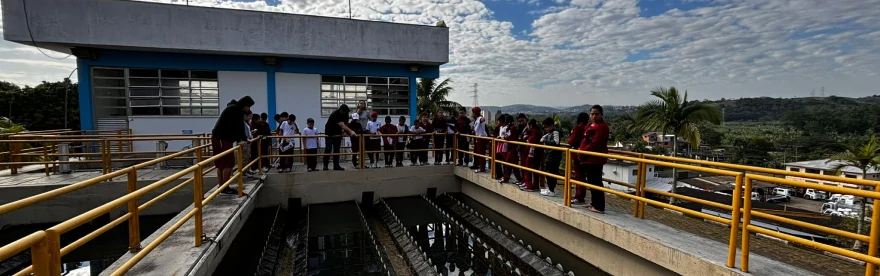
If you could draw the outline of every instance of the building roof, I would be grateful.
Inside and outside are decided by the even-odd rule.
[[[3,34],[5,40],[84,57],[95,58],[85,49],[106,49],[134,51],[281,57],[426,65],[437,66],[448,62],[449,50],[449,28],[441,27],[283,13],[218,8],[134,1],[102,0],[2,0]],[[84,50],[74,51],[70,48],[79,48]]]
[[[784,165],[788,166],[805,168],[823,170],[833,170],[834,167],[843,162],[835,161],[827,162],[831,159],[821,159],[819,160],[814,160],[784,163]],[[862,170],[856,167],[848,166],[842,169],[843,172],[850,173],[854,173],[861,174]],[[870,167],[867,172],[869,174],[875,174],[880,172]]]

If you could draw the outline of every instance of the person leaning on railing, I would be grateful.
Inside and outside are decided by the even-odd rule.
[[[559,147],[560,145],[560,133],[555,127],[555,121],[549,117],[542,122],[546,134],[539,139],[541,143],[548,146]],[[562,156],[562,151],[549,149],[545,149],[545,169],[548,174],[558,175]],[[540,194],[551,197],[555,196],[555,189],[558,179],[551,177],[547,177],[547,189],[542,191]]]
[[[238,100],[232,100],[224,109],[221,113],[213,129],[211,138],[213,154],[218,155],[232,148],[234,143],[238,143],[246,146],[248,143],[246,135],[247,130],[245,125],[242,121],[245,115],[255,103],[252,98],[248,96],[244,96]],[[232,173],[232,169],[235,165],[235,158],[233,154],[228,154],[216,159],[215,164],[218,176],[218,188],[229,179]],[[223,189],[222,193],[227,194],[237,194],[237,190],[228,187]]]
[[[482,173],[486,172],[486,159],[481,156],[485,156],[487,152],[487,146],[488,140],[484,139],[476,139],[475,143],[474,152],[476,154],[474,157],[474,166],[470,168],[473,169],[478,173]],[[487,137],[489,136],[485,118],[482,116],[480,107],[473,107],[472,111],[474,119],[473,124],[473,135],[480,137]]]
[[[339,164],[341,145],[342,141],[342,135],[347,132],[355,141],[358,134],[349,128],[346,124],[350,110],[346,104],[342,104],[339,108],[331,113],[325,125],[325,135],[327,135],[327,143],[325,149],[325,154],[336,154],[332,156],[334,165],[333,169],[339,171],[345,170]],[[323,168],[325,171],[329,170],[330,155],[325,155],[323,161]]]

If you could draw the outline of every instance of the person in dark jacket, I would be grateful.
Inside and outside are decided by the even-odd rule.
[[[357,113],[353,113],[351,116],[351,121],[347,125],[349,129],[358,134],[363,134],[364,132]],[[356,136],[351,136],[351,152],[360,152],[360,138]],[[355,169],[359,168],[359,155],[352,155],[352,163]]]
[[[470,151],[469,138],[461,135],[462,134],[472,134],[471,126],[471,122],[467,115],[466,109],[462,108],[459,113],[456,132],[459,134],[458,139],[458,150]],[[470,160],[470,156],[463,152],[459,152],[458,156],[457,165],[460,166],[468,167]]]
[[[272,135],[269,123],[268,122],[268,113],[260,113],[260,121],[257,127],[257,135],[261,136],[260,148],[259,150],[261,155],[269,155],[270,153],[271,141],[268,137]],[[268,172],[271,167],[271,163],[269,158],[264,157],[262,161],[263,173]]]
[[[555,127],[555,121],[551,118],[546,118],[542,124],[546,133],[540,140],[541,143],[548,146],[556,147],[560,146],[560,138],[561,136],[559,132]],[[545,171],[551,174],[558,175],[562,156],[562,151],[547,149],[545,149]],[[542,195],[553,197],[555,194],[555,188],[557,183],[557,179],[552,177],[548,177],[546,182],[547,184],[547,190],[541,192]]]
[[[232,100],[224,109],[221,113],[212,131],[212,138],[211,136],[213,154],[218,155],[228,150],[233,148],[233,144],[237,142],[244,146],[248,146],[246,125],[243,121],[246,112],[249,112],[251,107],[255,104],[253,100],[250,96],[245,96],[237,100]],[[215,160],[215,165],[218,175],[218,187],[230,179],[232,173],[232,169],[235,165],[235,158],[233,154],[228,154]],[[230,194],[237,194],[237,190],[227,186],[221,193]],[[243,170],[243,168],[238,169]]]
[[[435,151],[433,151],[434,161],[433,165],[440,165],[443,157],[444,153],[443,151],[436,151],[445,148],[446,135],[448,126],[442,111],[438,111],[435,115],[432,121],[431,126],[434,131],[433,140],[434,141],[433,148]]]

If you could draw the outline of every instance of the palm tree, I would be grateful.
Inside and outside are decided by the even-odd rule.
[[[420,78],[417,87],[417,108],[418,114],[434,114],[441,110],[456,113],[462,106],[456,102],[445,99],[455,90],[450,85],[453,81],[449,78],[448,78],[438,83],[432,78]]]
[[[845,167],[853,167],[861,169],[863,177],[866,176],[869,169],[880,167],[880,145],[873,134],[866,144],[846,145],[842,145],[847,151],[839,153],[830,157],[827,163],[836,162],[832,168],[838,176]],[[859,219],[857,225],[857,234],[861,234],[863,230],[863,226],[865,219],[867,202],[865,198],[861,198],[861,210],[859,215]],[[853,247],[854,250],[861,250],[861,242],[856,240]],[[864,186],[860,186],[860,189],[864,189]]]
[[[660,87],[651,91],[651,95],[658,98],[639,107],[637,112],[635,129],[659,131],[665,136],[668,132],[672,134],[673,148],[673,156],[678,154],[678,137],[683,138],[692,145],[698,145],[700,141],[700,133],[698,125],[704,123],[720,124],[722,120],[722,114],[716,107],[698,102],[688,102],[686,90],[683,97],[675,87],[664,88]],[[677,169],[673,168],[673,177],[672,194],[677,190]],[[674,198],[670,198],[670,203],[674,202]]]

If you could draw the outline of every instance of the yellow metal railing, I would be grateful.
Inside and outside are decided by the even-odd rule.
[[[243,196],[243,170],[239,171],[204,199],[204,175],[215,169],[209,165],[217,159],[237,152],[237,168],[245,168],[254,164],[257,159],[246,165],[243,164],[243,146],[239,145],[228,150],[203,160],[203,153],[211,144],[206,144],[102,175],[98,177],[5,204],[0,205],[0,215],[7,213],[103,182],[115,177],[127,176],[127,191],[126,195],[42,231],[38,231],[0,248],[0,260],[10,257],[28,248],[32,250],[32,265],[14,275],[60,275],[61,257],[69,253],[124,222],[128,221],[129,237],[129,251],[136,254],[112,274],[122,275],[191,218],[195,218],[195,246],[200,246],[202,241],[202,214],[204,206],[210,203],[222,190],[234,182],[238,183],[238,197]],[[142,248],[139,230],[139,213],[184,187],[193,184],[194,209],[149,244]],[[140,169],[189,154],[194,154],[197,163],[170,176],[143,187],[137,188],[137,173]],[[127,206],[127,213],[61,248],[60,235],[88,222],[121,206]],[[150,192],[172,183],[189,174],[193,176],[143,204],[138,205],[138,199]]]
[[[735,267],[738,238],[741,238],[741,254],[740,270],[748,272],[749,243],[751,234],[758,233],[866,262],[865,275],[875,275],[880,261],[877,256],[880,237],[880,205],[874,203],[869,235],[859,234],[796,220],[752,209],[751,200],[752,181],[761,181],[798,187],[875,199],[880,199],[880,194],[875,188],[871,191],[808,183],[773,176],[791,176],[846,183],[874,188],[880,185],[878,181],[846,178],[837,176],[813,174],[691,159],[611,150],[609,154],[582,151],[563,147],[556,147],[468,135],[462,135],[474,139],[482,139],[492,144],[490,153],[478,153],[456,148],[456,154],[469,154],[480,155],[491,161],[490,165],[493,177],[496,164],[531,172],[565,181],[563,192],[563,203],[570,208],[572,196],[570,185],[581,186],[602,191],[633,200],[635,205],[633,216],[644,219],[647,204],[680,212],[691,216],[724,224],[730,227],[727,262],[727,267]],[[647,165],[653,165],[734,177],[736,181],[730,205],[653,189],[646,188]],[[636,191],[631,194],[587,183],[583,180],[573,179],[572,164],[578,154],[601,157],[637,163],[637,177],[636,184],[627,183],[603,178],[604,182],[613,183],[631,188]],[[498,142],[544,149],[563,151],[565,161],[564,176],[557,175],[495,159],[495,146]],[[752,225],[750,219],[754,217],[778,222],[868,243],[868,250],[867,254],[816,242]],[[730,211],[731,219],[719,217],[646,198],[646,192]]]
[[[353,142],[358,143],[360,150],[348,153],[290,154],[256,154],[257,158],[246,165],[243,160],[244,147],[240,145],[206,159],[210,144],[200,145],[206,136],[180,138],[195,139],[197,147],[116,171],[107,171],[105,175],[9,203],[0,206],[0,215],[69,193],[117,177],[128,176],[128,194],[43,231],[38,231],[0,248],[0,261],[31,247],[33,265],[15,275],[58,275],[61,257],[127,220],[129,224],[129,247],[134,256],[123,264],[113,275],[124,274],[191,218],[195,220],[194,245],[200,247],[202,235],[202,211],[223,189],[238,181],[238,195],[243,196],[243,170],[256,164],[262,167],[263,158],[358,155],[363,161],[367,154],[382,153],[452,151],[454,161],[462,153],[485,159],[493,176],[497,164],[564,181],[563,196],[564,205],[571,208],[572,186],[580,186],[605,192],[633,200],[633,217],[644,218],[647,205],[673,210],[696,217],[730,226],[726,266],[735,267],[737,246],[741,249],[740,269],[747,272],[751,233],[758,233],[866,262],[866,275],[874,275],[880,262],[877,256],[880,237],[880,205],[874,205],[869,235],[864,235],[804,222],[753,209],[750,195],[753,181],[761,181],[875,199],[880,199],[880,192],[807,183],[773,176],[794,176],[841,182],[875,188],[880,182],[825,175],[819,175],[682,158],[628,152],[612,151],[608,154],[582,151],[563,147],[556,147],[461,134],[451,141],[453,148],[433,148],[397,150],[366,150],[365,140],[372,136],[387,137],[435,136],[434,134],[359,135]],[[736,181],[730,205],[653,189],[646,188],[648,165],[661,166],[733,177]],[[193,209],[152,242],[142,248],[139,230],[139,213],[191,183],[194,190]],[[574,178],[573,168],[577,155],[588,155],[636,163],[638,177],[635,184],[608,179],[602,181],[633,188],[634,194],[626,193],[593,184]],[[551,174],[541,170],[507,162],[496,157],[495,150],[499,142],[562,152],[565,163],[562,175]],[[869,243],[867,254],[827,245],[752,225],[750,219],[754,217],[822,232]],[[191,154],[195,154],[196,164],[149,185],[137,188],[137,169]],[[206,169],[214,160],[238,151],[238,172],[211,194],[203,198],[204,176],[214,168]],[[59,239],[60,235],[124,204],[130,210],[126,214],[62,248]],[[647,198],[647,192],[730,211],[730,219],[712,215]],[[137,198],[190,174],[191,178],[173,187],[143,204],[138,205]],[[460,147],[457,137],[466,137],[485,144],[487,152],[477,152],[469,146]],[[309,138],[328,138],[324,135],[312,136],[272,136],[268,138],[303,139],[301,145]],[[82,141],[107,141],[86,136]],[[151,137],[126,137],[118,139],[148,139]],[[265,141],[258,138],[251,141],[259,145]]]

